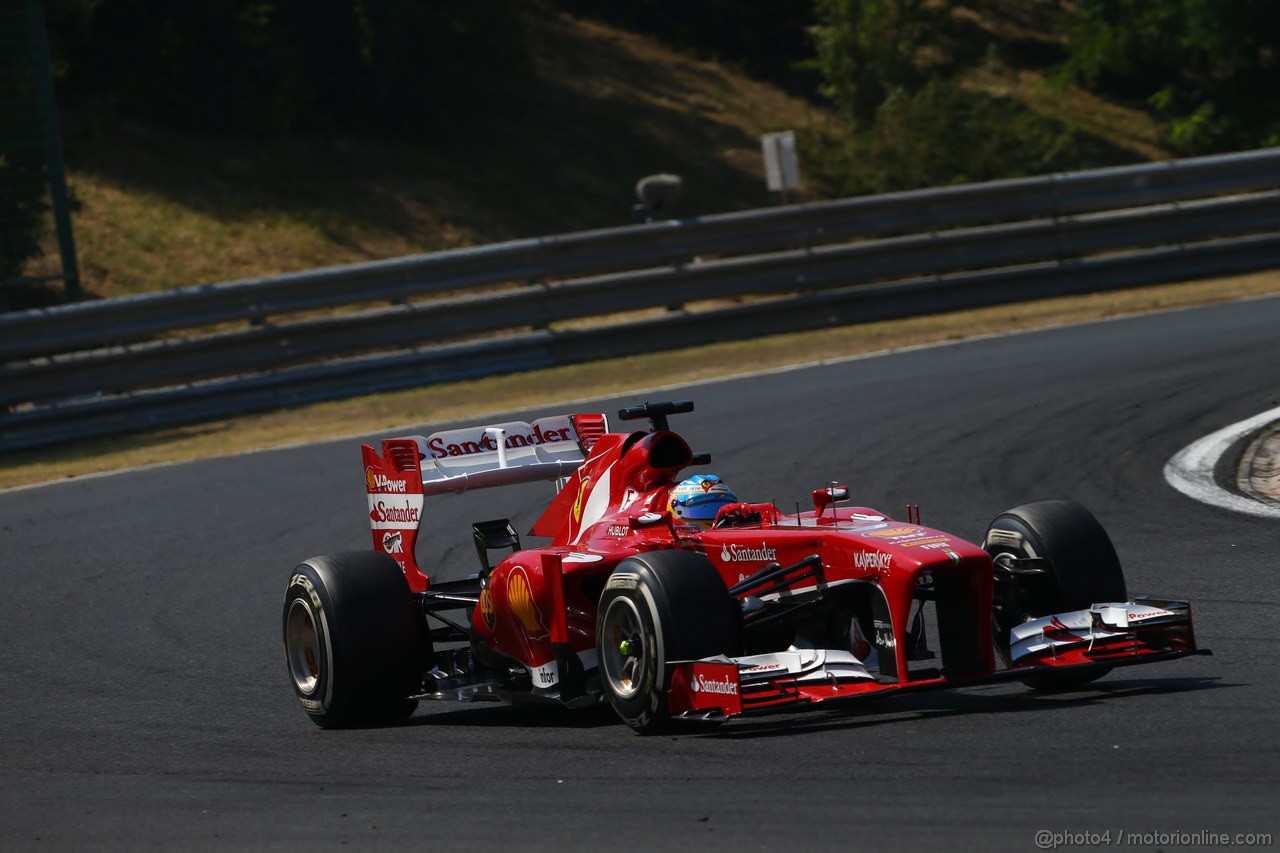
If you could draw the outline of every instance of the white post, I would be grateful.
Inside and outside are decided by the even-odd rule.
[[[507,451],[505,443],[505,430],[500,428],[494,428],[490,427],[485,429],[485,434],[494,439],[497,445],[499,468],[508,468]]]

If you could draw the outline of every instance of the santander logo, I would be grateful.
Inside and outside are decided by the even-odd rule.
[[[475,430],[462,429],[434,434],[426,442],[433,459],[440,459],[494,452],[498,449],[497,441],[482,429],[479,435],[475,435]],[[571,427],[566,427],[543,429],[544,422],[536,422],[532,425],[516,422],[502,425],[508,432],[503,443],[507,449],[515,449],[571,440]],[[471,434],[475,438],[466,438]]]
[[[420,507],[414,505],[407,500],[403,506],[383,501],[378,501],[373,504],[370,514],[371,520],[376,523],[385,523],[405,525],[417,525],[420,521]]]
[[[733,544],[725,544],[722,549],[721,558],[723,562],[768,562],[776,560],[777,550],[763,543],[758,547],[750,547]]]
[[[694,677],[691,682],[691,690],[696,693],[701,692],[724,695],[738,695],[738,685],[727,674],[721,678],[709,678],[700,674]]]

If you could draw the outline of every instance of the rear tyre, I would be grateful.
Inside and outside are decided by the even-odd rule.
[[[721,576],[704,556],[689,551],[660,551],[624,559],[610,576],[599,603],[596,635],[600,677],[604,695],[621,718],[637,732],[648,735],[671,728],[668,695],[672,672],[668,662],[697,659],[721,654],[738,655],[741,643],[741,613],[736,599],[729,595]]]
[[[314,723],[327,729],[395,723],[411,715],[419,703],[410,697],[419,691],[426,658],[426,644],[423,622],[415,608],[412,594],[398,564],[384,554],[368,551],[311,558],[295,569],[287,586],[282,615],[285,660],[295,695]]]
[[[990,525],[982,546],[995,558],[1007,553],[1016,559],[1037,558],[1046,561],[1047,577],[1003,577],[997,573],[993,614],[993,632],[997,650],[1008,663],[1011,628],[1032,618],[1088,608],[1095,603],[1128,600],[1123,571],[1111,540],[1095,517],[1080,504],[1063,499],[1026,504],[1001,514]],[[1059,690],[1080,686],[1103,676],[1110,670],[1100,669],[1087,674],[1035,676],[1022,681],[1036,690]]]

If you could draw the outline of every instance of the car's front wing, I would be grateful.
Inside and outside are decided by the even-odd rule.
[[[1189,602],[1139,598],[1131,602],[1098,604],[1088,609],[1044,617],[1019,625],[1011,632],[1010,655],[1014,666],[993,672],[950,676],[934,669],[915,678],[891,679],[871,673],[857,657],[846,651],[806,649],[736,658],[721,657],[671,663],[672,679],[667,698],[672,717],[717,720],[742,714],[797,709],[823,703],[871,697],[890,693],[952,688],[1049,676],[1065,678],[1121,667],[1210,652],[1196,648]]]

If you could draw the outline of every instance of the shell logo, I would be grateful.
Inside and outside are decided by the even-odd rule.
[[[488,589],[484,589],[481,593],[479,601],[479,606],[483,621],[486,626],[491,632],[494,630],[496,622],[496,616],[491,593]]]
[[[547,634],[548,630],[544,625],[534,600],[530,582],[523,568],[518,566],[509,575],[507,581],[507,602],[512,612],[529,635],[535,637]]]
[[[367,490],[371,492],[377,490],[378,486],[373,468],[369,466],[366,466],[365,473],[365,477]]]
[[[910,527],[899,527],[869,532],[862,534],[870,537],[885,538],[904,536],[918,532],[918,528]]]

